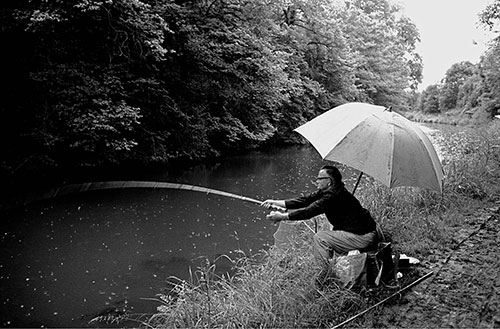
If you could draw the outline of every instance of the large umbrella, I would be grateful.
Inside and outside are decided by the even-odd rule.
[[[407,186],[413,186],[427,188],[442,192],[443,170],[437,154],[432,144],[426,135],[418,126],[402,116],[383,107],[364,103],[348,103],[329,110],[294,130],[307,139],[316,149],[323,159],[341,163],[358,170],[373,177],[388,187]]]

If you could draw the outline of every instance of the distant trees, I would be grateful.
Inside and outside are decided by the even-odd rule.
[[[463,88],[467,80],[475,74],[477,75],[475,67],[472,63],[468,62],[460,62],[452,65],[447,71],[443,80],[443,84],[440,91],[439,104],[439,109],[441,112],[456,108],[459,101],[459,92],[462,96],[464,92]]]
[[[483,84],[482,92],[480,97],[481,101],[481,108],[492,116],[497,115],[500,111],[500,37],[498,33],[500,24],[500,0],[495,0],[483,10],[479,17],[482,24],[488,29],[495,32],[497,36],[491,43],[491,45],[482,58],[480,65],[480,74]]]
[[[440,111],[439,105],[440,91],[440,86],[436,85],[430,85],[423,91],[421,95],[420,110],[425,113],[439,113]]]
[[[426,113],[443,113],[452,110],[459,110],[470,113],[478,111],[483,112],[485,111],[490,118],[494,116],[499,108],[494,105],[500,101],[497,87],[498,83],[498,75],[500,62],[497,59],[497,46],[492,46],[483,56],[480,62],[475,65],[469,62],[463,62],[454,64],[446,73],[440,84],[428,86],[421,94],[419,106],[419,110]]]
[[[494,43],[486,53],[481,62],[481,73],[482,79],[484,85],[482,94],[481,95],[481,107],[492,116],[500,113],[500,39],[498,36]]]
[[[500,0],[495,0],[494,2],[487,6],[480,16],[480,21],[491,31],[495,31],[497,37],[492,42],[490,47],[483,57],[481,64],[481,77],[483,78],[484,86],[482,97],[482,106],[484,110],[493,115],[500,113],[500,36],[498,36],[500,23]]]
[[[420,100],[419,109],[424,112],[431,113],[441,113],[458,109],[463,112],[483,114],[491,118],[500,112],[500,38],[497,36],[490,44],[489,48],[483,55],[479,63],[475,64],[468,62],[464,62],[453,64],[447,72],[441,83],[437,85],[431,85],[422,92]],[[500,0],[496,0],[485,8],[479,16],[481,24],[491,31],[497,31],[500,24]]]

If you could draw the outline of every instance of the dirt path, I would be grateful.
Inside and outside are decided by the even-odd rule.
[[[377,309],[370,317],[368,325],[372,327],[385,328],[500,328],[500,202],[485,211],[470,218],[465,225],[457,229],[455,236],[456,245],[453,249],[439,254],[435,254],[422,262],[422,275],[432,270],[434,274],[430,278],[413,288],[411,292],[400,299]]]

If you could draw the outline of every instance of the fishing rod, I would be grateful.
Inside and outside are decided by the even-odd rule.
[[[209,188],[187,184],[163,182],[145,181],[102,181],[100,182],[92,182],[66,185],[35,193],[24,202],[24,204],[45,199],[76,193],[88,192],[88,191],[112,189],[138,188],[167,189],[176,189],[200,192],[208,194],[214,194],[237,199],[254,203],[260,204],[263,202],[258,200],[244,196]]]
[[[114,189],[137,188],[168,189],[175,189],[199,192],[210,194],[214,194],[249,202],[255,203],[260,205],[263,202],[249,197],[214,189],[200,186],[178,183],[142,181],[104,181],[102,182],[93,182],[77,184],[72,184],[52,189],[42,194],[39,199],[49,198],[68,194],[86,192],[95,190]],[[285,210],[278,206],[279,210]]]
[[[179,183],[143,181],[104,181],[100,182],[92,182],[76,184],[70,184],[55,188],[36,194],[24,203],[24,205],[28,203],[41,200],[75,193],[79,193],[97,190],[114,189],[137,188],[168,189],[175,189],[199,192],[209,194],[213,194],[236,199],[261,205],[262,201],[252,198],[232,193],[205,187]],[[278,206],[271,206],[274,208],[281,211],[287,210]],[[303,222],[311,231],[315,232],[307,223]]]
[[[343,322],[336,325],[330,328],[331,329],[337,329],[352,321],[384,303],[390,299],[400,294],[406,290],[418,284],[429,277],[434,274],[433,270],[411,283],[379,302],[363,311],[348,319]]]

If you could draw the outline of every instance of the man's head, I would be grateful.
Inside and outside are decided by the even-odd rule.
[[[338,186],[342,186],[342,176],[339,170],[334,166],[328,165],[324,165],[319,171],[316,180],[317,185],[318,189],[324,189],[328,188],[333,185]]]

